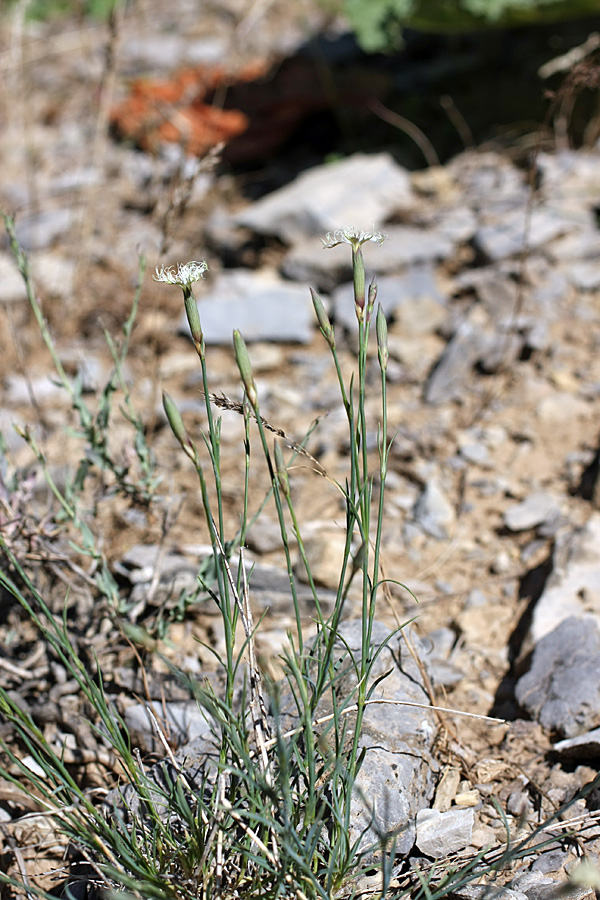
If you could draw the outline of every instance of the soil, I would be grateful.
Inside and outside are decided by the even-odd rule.
[[[197,563],[208,537],[193,467],[177,446],[161,412],[161,390],[167,390],[183,408],[186,426],[196,439],[205,423],[195,353],[188,339],[176,332],[182,306],[179,290],[154,283],[148,273],[164,262],[207,257],[213,269],[228,265],[227,252],[215,260],[202,224],[215,209],[231,210],[292,177],[302,166],[323,160],[324,146],[311,139],[298,149],[298,123],[310,121],[311,134],[323,134],[323,109],[302,110],[276,141],[232,145],[215,169],[209,156],[204,167],[209,190],[195,192],[179,160],[158,138],[139,150],[140,134],[111,124],[111,111],[128,100],[131,79],[148,73],[159,82],[178,67],[169,50],[173,35],[214,46],[213,57],[225,55],[231,80],[251,62],[281,65],[289,47],[319,32],[336,35],[340,25],[310,0],[247,4],[240,0],[207,4],[200,17],[196,3],[179,0],[166,11],[158,0],[137,0],[110,27],[73,19],[19,25],[20,3],[0,24],[0,66],[3,70],[0,205],[23,223],[68,207],[73,220],[53,241],[32,252],[32,267],[43,253],[71,263],[72,288],[50,291],[42,279],[36,286],[60,356],[70,376],[87,364],[95,384],[104,384],[112,369],[103,329],[117,336],[128,318],[135,290],[138,251],[146,252],[148,265],[124,374],[162,480],[152,504],[115,497],[109,476],[92,476],[83,507],[94,507],[93,526],[109,563],[120,575],[122,611],[116,616],[93,584],[93,563],[68,542],[81,538],[57,519],[56,505],[30,448],[11,434],[0,500],[0,525],[32,579],[55,613],[64,609],[79,652],[90,665],[96,652],[108,690],[125,709],[137,695],[178,700],[177,688],[162,657],[203,672],[214,671],[214,659],[201,643],[219,647],[219,627],[206,603],[189,606],[182,615],[150,595],[132,609],[123,558],[136,545],[159,546]],[[455,686],[434,692],[436,705],[504,720],[495,722],[442,714],[439,763],[461,768],[461,792],[476,786],[483,803],[471,852],[502,838],[503,824],[489,799],[494,795],[503,806],[518,791],[530,805],[530,824],[543,819],[597,773],[586,765],[567,771],[552,758],[550,736],[520,716],[512,695],[530,611],[552,566],[553,538],[508,532],[502,513],[536,485],[562,498],[568,520],[578,526],[589,516],[593,501],[578,494],[581,476],[598,446],[594,404],[563,429],[534,413],[541,397],[562,393],[586,370],[586,381],[600,383],[599,322],[591,297],[588,321],[564,317],[553,325],[552,342],[560,357],[523,359],[506,371],[483,377],[467,399],[440,410],[420,402],[427,366],[416,380],[390,384],[391,426],[400,428],[389,487],[389,537],[383,551],[386,575],[409,586],[419,600],[394,585],[378,616],[391,625],[414,618],[422,636],[447,626],[455,636],[452,663],[463,675]],[[85,720],[90,712],[19,606],[4,595],[0,615],[0,679],[30,710],[50,742],[66,741],[66,761],[82,784],[99,795],[119,778]],[[47,383],[54,370],[28,303],[24,300],[0,304],[2,406],[13,420],[29,424],[60,487],[83,453],[68,395]],[[316,330],[312,344],[300,347],[254,346],[251,351],[267,420],[299,442],[317,415],[323,418],[308,448],[332,478],[344,478],[346,460],[332,404],[334,373],[326,368],[327,348]],[[494,476],[511,473],[508,491],[487,493],[470,473],[451,480],[459,524],[451,539],[402,544],[402,516],[427,478],[428,464],[454,456],[460,434],[477,423],[509,436],[491,455],[488,468]],[[64,846],[39,814],[34,801],[4,780],[0,784],[0,850],[7,872],[26,875],[53,891],[65,876]],[[292,481],[299,519],[313,532],[344,521],[338,491],[308,467],[295,472]],[[242,422],[235,412],[224,411],[222,457],[226,528],[233,535],[238,527],[242,484],[241,456]],[[215,391],[240,399],[232,351],[216,346],[209,351],[209,375]],[[292,619],[291,610],[267,614],[261,628],[260,651],[273,662]],[[110,447],[116,458],[136,468],[132,428],[115,405]],[[531,133],[519,118],[515,140],[505,131],[496,145],[523,159],[537,139],[552,140],[552,131]],[[243,247],[247,265],[277,264],[283,248],[274,240]],[[250,506],[255,511],[269,484],[256,447]],[[154,67],[137,60],[130,46],[134,39],[158,41]],[[403,452],[402,431],[418,435],[418,455]],[[393,419],[409,397],[415,398],[410,421]],[[122,623],[134,623],[150,637],[143,645]],[[340,350],[346,372],[354,358],[350,342]],[[260,561],[282,566],[278,552],[262,552]],[[585,835],[575,840],[573,858],[585,849]],[[434,338],[432,360],[445,344],[442,336]],[[13,473],[19,476],[12,492],[6,488]],[[170,622],[166,634],[159,629],[166,615]],[[92,391],[83,397],[93,406],[97,401]],[[450,140],[442,159],[456,150]],[[376,133],[387,147],[391,135]],[[312,370],[325,373],[315,385]],[[520,824],[513,804],[511,823]]]

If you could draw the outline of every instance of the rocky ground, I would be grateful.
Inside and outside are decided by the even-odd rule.
[[[167,101],[170,125],[192,135],[204,153],[217,133],[227,143],[223,161],[186,159],[163,131],[165,109],[147,126],[131,119],[129,79],[148,73],[165,82],[181,67],[232,60],[231,79],[260,59],[263,69],[320,28],[336,28],[313,5],[218,3],[199,18],[194,4],[179,0],[176,27],[148,0],[107,28],[85,24],[20,26],[17,12],[2,23],[3,112],[1,205],[16,216],[18,239],[29,252],[39,294],[65,370],[82,378],[84,398],[93,408],[112,367],[102,328],[117,333],[127,318],[135,289],[139,252],[153,266],[206,257],[210,271],[197,289],[214,392],[241,399],[229,340],[234,326],[248,338],[264,416],[296,442],[320,418],[307,448],[331,477],[344,479],[347,441],[328,350],[314,323],[308,285],[320,291],[335,323],[344,369],[352,371],[356,335],[347,247],[323,251],[320,238],[339,226],[383,227],[389,240],[365,248],[367,268],[375,273],[390,329],[389,421],[396,436],[390,462],[383,564],[386,575],[411,589],[392,586],[377,615],[384,627],[410,619],[434,705],[498,720],[432,713],[427,777],[413,776],[410,838],[404,850],[426,865],[436,858],[466,859],[505,840],[505,821],[521,838],[554,814],[596,775],[600,730],[600,513],[598,507],[600,354],[600,149],[592,144],[574,151],[547,137],[522,161],[499,145],[466,150],[446,163],[411,172],[399,164],[390,145],[323,164],[312,144],[286,166],[275,145],[232,137],[221,118],[208,134],[196,130],[203,106],[178,89]],[[6,446],[0,470],[0,526],[50,601],[60,610],[69,586],[68,614],[82,653],[98,652],[107,685],[146,753],[156,752],[139,697],[165,704],[175,743],[185,744],[200,728],[191,705],[154,649],[198,675],[214,671],[212,657],[197,641],[219,648],[223,636],[206,600],[177,602],[182,590],[192,591],[207,540],[194,474],[166,425],[159,398],[163,387],[176,399],[190,432],[198,436],[204,418],[197,359],[184,327],[180,291],[145,277],[125,375],[163,479],[150,509],[112,497],[100,478],[94,485],[94,529],[119,583],[121,620],[143,628],[153,641],[134,651],[97,595],[88,561],[69,550],[66,533],[56,529],[51,496],[31,450],[12,426],[31,427],[60,486],[82,455],[68,395],[58,385],[6,242],[0,254],[1,428]],[[84,703],[23,615],[5,599],[0,621],[0,674],[85,783],[97,791],[115,776],[85,721]],[[582,856],[600,854],[595,792],[563,811],[543,835],[553,842],[503,875],[515,898],[542,899],[573,872]],[[6,783],[0,784],[0,830],[5,868],[39,875],[45,887],[62,878],[62,849],[30,800]],[[293,617],[274,533],[274,512],[267,508],[247,539],[256,613],[268,609],[258,641],[266,665],[273,666]],[[336,490],[307,467],[291,478],[316,578],[325,592],[335,587],[344,514]],[[233,535],[240,517],[242,419],[223,411],[225,517]],[[110,443],[116,458],[136,469],[132,429],[116,408]],[[258,462],[252,482],[254,511],[269,481]],[[260,123],[282,121],[286,104],[260,111]],[[379,408],[368,398],[374,445]],[[571,897],[587,897],[591,889],[573,886]]]

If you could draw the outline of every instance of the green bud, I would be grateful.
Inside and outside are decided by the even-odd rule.
[[[197,304],[190,286],[183,287],[185,311],[191,333],[197,353],[200,358],[204,357],[205,347],[203,333]]]
[[[289,478],[282,451],[279,443],[276,439],[274,442],[274,453],[277,476],[280,488],[285,497],[289,499],[290,491]]]
[[[387,321],[380,302],[379,302],[376,319],[376,331],[379,363],[382,371],[385,372],[387,369],[389,357],[388,346],[388,336]]]
[[[334,330],[321,299],[311,287],[310,289],[313,305],[320,329],[325,339],[332,350],[335,349],[335,341]]]
[[[163,405],[169,424],[174,435],[181,445],[184,451],[192,461],[196,462],[196,450],[186,430],[180,413],[175,403],[168,393],[163,391],[162,400],[163,398]]]
[[[256,413],[258,404],[258,398],[256,386],[253,378],[250,360],[245,342],[240,332],[236,329],[233,333],[234,350],[236,361],[245,390],[250,404]]]
[[[370,322],[376,299],[378,290],[376,280],[376,276],[373,276],[369,286],[367,300],[366,321]]]
[[[352,247],[353,276],[354,294],[356,315],[359,322],[363,321],[365,309],[365,275],[363,254],[360,246]]]

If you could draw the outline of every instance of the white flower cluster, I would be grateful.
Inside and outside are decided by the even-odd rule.
[[[327,233],[326,237],[322,241],[325,249],[329,249],[343,243],[351,245],[356,249],[366,242],[383,243],[388,237],[386,233],[374,231],[370,232],[365,232],[353,226],[342,229],[339,229],[332,233]]]
[[[156,268],[156,273],[153,277],[155,281],[173,285],[188,286],[195,282],[199,281],[208,267],[206,261],[191,261],[185,264],[179,264],[175,266]]]

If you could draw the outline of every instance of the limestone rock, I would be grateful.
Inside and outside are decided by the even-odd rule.
[[[416,844],[419,850],[428,857],[440,859],[465,848],[470,844],[474,820],[474,808],[452,808],[445,812],[441,812],[436,809],[421,809],[417,815],[416,822]]]
[[[409,208],[413,204],[412,190],[408,173],[394,162],[388,153],[368,155],[357,153],[339,162],[318,166],[303,173],[288,185],[264,197],[233,217],[237,224],[262,234],[275,235],[291,244],[308,235],[324,236],[326,232],[355,224],[356,211],[360,210],[361,222],[368,223],[365,227],[380,226],[394,211]]]
[[[567,619],[538,642],[534,650],[530,670],[518,680],[515,692],[517,701],[548,730],[561,733],[567,737],[572,737],[600,725],[600,684],[597,679],[600,666],[600,632],[592,619],[579,619],[572,617]]]

